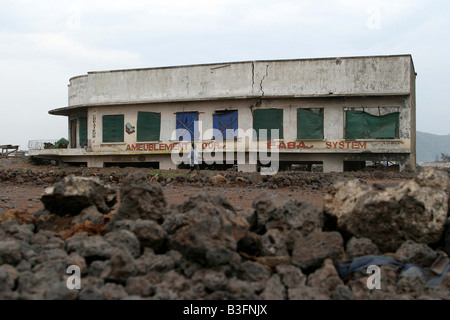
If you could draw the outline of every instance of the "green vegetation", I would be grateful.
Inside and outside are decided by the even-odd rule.
[[[441,153],[441,159],[442,161],[446,161],[450,162],[450,156],[443,153]]]

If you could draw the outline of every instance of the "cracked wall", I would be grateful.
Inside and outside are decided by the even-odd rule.
[[[390,57],[372,57],[329,59],[318,59],[240,62],[160,68],[91,72],[86,75],[72,78],[69,87],[69,106],[130,103],[183,101],[228,98],[253,97],[302,97],[344,95],[389,95],[410,94],[410,75],[413,68],[410,56],[392,56]]]

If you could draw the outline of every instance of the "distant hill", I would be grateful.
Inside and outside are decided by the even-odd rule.
[[[417,162],[432,162],[436,160],[441,160],[441,153],[445,154],[450,155],[450,135],[438,135],[422,132],[416,131],[416,148]]]

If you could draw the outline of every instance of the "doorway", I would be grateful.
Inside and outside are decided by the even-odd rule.
[[[72,119],[74,120],[70,120],[70,148],[77,148],[77,119]]]

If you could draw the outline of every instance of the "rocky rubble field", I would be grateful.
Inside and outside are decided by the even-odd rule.
[[[178,299],[322,300],[413,299],[450,299],[450,266],[437,271],[436,261],[442,262],[450,252],[450,227],[448,217],[448,174],[434,169],[421,171],[413,179],[392,186],[368,184],[363,178],[371,172],[354,173],[354,179],[345,179],[335,182],[336,175],[299,173],[269,177],[231,172],[214,179],[217,175],[179,176],[149,175],[146,171],[134,170],[120,176],[120,192],[115,192],[110,183],[115,177],[111,172],[87,171],[39,174],[18,169],[2,169],[0,173],[0,181],[41,182],[51,184],[41,199],[46,208],[32,213],[15,209],[0,213],[0,299]],[[255,198],[251,209],[238,211],[223,197],[200,192],[178,206],[167,204],[161,185],[171,183],[218,184],[230,181],[257,185],[263,184],[270,189],[285,185],[329,186],[325,196],[323,211],[310,204],[293,200],[279,205],[266,190]],[[381,269],[381,289],[368,289],[367,265],[376,263]],[[81,272],[81,290],[70,290],[67,286],[67,267],[77,265]],[[121,203],[117,210],[111,211],[119,198]]]
[[[163,171],[155,169],[144,169],[147,175],[150,181],[158,182],[161,186],[172,185],[188,185],[200,187],[215,186],[238,185],[267,189],[276,189],[282,187],[289,187],[316,190],[330,187],[337,180],[353,178],[367,180],[387,180],[411,179],[414,174],[410,172],[401,173],[384,170],[373,170],[339,173],[328,173],[301,171],[281,171],[277,174],[272,176],[264,176],[257,173],[245,173],[230,169],[229,171],[202,170],[198,173],[191,173],[187,170],[180,169],[167,171]],[[43,166],[34,166],[26,163],[14,165],[6,163],[4,158],[0,166],[0,183],[6,183],[20,185],[26,185],[43,186],[56,184],[68,176],[89,177],[95,177],[104,183],[119,184],[127,177],[135,172],[144,170],[136,168],[90,168]]]

